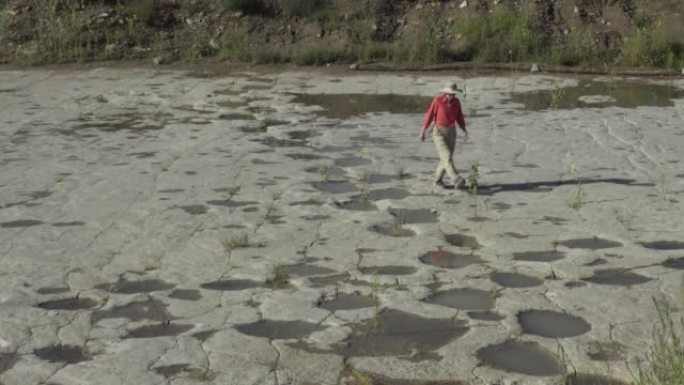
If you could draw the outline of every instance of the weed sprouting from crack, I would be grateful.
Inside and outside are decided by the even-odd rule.
[[[479,178],[479,163],[474,163],[476,164],[471,165],[470,171],[468,177],[467,175],[468,189],[473,200],[472,206],[474,209],[474,216],[477,217],[478,203]]]
[[[236,235],[228,239],[223,240],[222,244],[226,253],[230,254],[234,250],[238,248],[246,248],[251,246],[250,239],[250,234],[246,232],[241,234]]]
[[[570,197],[566,202],[569,207],[578,211],[582,206],[584,202],[584,196],[585,194],[583,189],[579,172],[575,165],[571,165],[569,173],[574,177],[576,183],[574,191]]]
[[[290,276],[285,266],[276,261],[272,269],[272,273],[271,277],[266,281],[275,289],[282,289],[288,286],[290,280]]]

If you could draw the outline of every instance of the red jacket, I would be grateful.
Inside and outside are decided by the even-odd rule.
[[[448,101],[445,95],[438,95],[433,100],[423,119],[423,127],[422,132],[425,132],[434,120],[436,127],[455,128],[455,124],[458,123],[459,127],[465,130],[466,126],[464,117],[462,111],[460,101],[455,97],[452,102],[448,102]]]

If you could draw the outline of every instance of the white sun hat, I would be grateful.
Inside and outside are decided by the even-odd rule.
[[[463,90],[459,89],[457,83],[453,82],[448,82],[440,92],[448,94],[463,94]]]

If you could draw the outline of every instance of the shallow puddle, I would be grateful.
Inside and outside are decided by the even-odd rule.
[[[453,253],[443,250],[434,250],[422,255],[419,259],[422,263],[443,268],[455,269],[462,268],[469,265],[483,262],[479,256],[471,254],[459,254]]]
[[[510,340],[496,345],[487,346],[477,351],[478,359],[486,365],[503,371],[519,373],[534,376],[552,376],[560,374],[561,370],[557,359],[554,354],[535,342],[519,341]]]
[[[325,275],[337,272],[335,270],[319,266],[306,264],[296,264],[294,265],[287,265],[283,266],[284,271],[289,274],[295,276],[308,276]]]
[[[92,317],[92,323],[95,324],[103,319],[109,319],[124,318],[130,321],[152,320],[153,321],[166,321],[176,318],[167,311],[168,305],[154,298],[147,299],[149,300],[135,302],[124,305],[118,306],[108,310],[104,310],[96,311]]]
[[[428,209],[407,209],[389,208],[389,213],[402,223],[409,224],[430,223],[434,223],[438,222],[437,214]]]
[[[38,304],[38,307],[49,310],[80,310],[89,309],[100,305],[99,301],[93,298],[85,297],[77,297],[73,298],[70,298],[43,302]]]
[[[187,213],[193,215],[200,215],[206,213],[208,209],[208,207],[203,205],[189,205],[187,206],[180,206],[180,208],[184,210]]]
[[[215,206],[227,207],[231,208],[247,206],[252,205],[258,205],[259,203],[260,202],[250,201],[236,201],[229,199],[224,199],[222,200],[213,200],[207,201],[207,204]]]
[[[623,246],[622,243],[614,241],[593,237],[595,238],[588,238],[574,239],[558,242],[558,244],[569,248],[576,249],[587,249],[594,250],[610,248],[619,247]]]
[[[519,252],[513,253],[513,258],[518,261],[541,262],[551,262],[559,260],[565,258],[565,253],[552,250],[548,251],[535,251]]]
[[[169,295],[170,298],[195,301],[200,300],[202,296],[199,290],[183,289],[179,289],[172,291]]]
[[[123,338],[129,339],[148,338],[154,338],[168,336],[177,336],[192,329],[195,326],[187,324],[177,324],[166,322],[155,325],[147,325],[135,329],[129,330],[127,334]]]
[[[323,302],[319,307],[330,311],[343,310],[350,310],[373,307],[376,305],[376,301],[371,297],[356,294],[338,293],[333,300]]]
[[[236,325],[235,328],[241,333],[253,336],[267,338],[270,340],[283,339],[301,339],[306,337],[315,332],[320,331],[325,329],[325,327],[317,324],[301,321],[285,321],[263,320],[252,323]]]
[[[363,274],[370,275],[393,275],[397,276],[414,274],[417,270],[415,267],[409,266],[389,265],[384,266],[377,266],[359,267],[359,271]]]
[[[499,272],[491,274],[490,278],[492,281],[503,287],[512,288],[523,288],[534,287],[539,286],[543,284],[543,280],[538,278],[522,274],[516,273]]]
[[[154,372],[168,379],[184,372],[189,366],[189,364],[175,364],[171,365],[160,366],[153,368]]]
[[[326,181],[324,182],[316,182],[310,183],[313,187],[321,191],[333,194],[339,194],[355,192],[359,189],[352,183],[345,181]]]
[[[43,221],[23,219],[25,220],[18,220],[0,223],[0,228],[22,228],[35,226],[43,224]]]
[[[581,335],[591,330],[591,327],[586,321],[580,317],[554,311],[538,310],[521,311],[518,315],[518,320],[522,328],[523,332],[549,338],[567,338]]]
[[[464,310],[486,311],[491,309],[495,306],[494,298],[490,292],[477,289],[463,288],[439,292],[426,298],[423,302]]]
[[[414,231],[410,229],[404,228],[399,223],[395,222],[391,222],[387,223],[382,223],[373,225],[369,227],[369,230],[383,235],[395,237],[410,237],[415,235]]]
[[[677,250],[684,249],[684,242],[676,241],[657,241],[653,242],[644,242],[638,243],[642,246],[649,249],[658,250]]]
[[[454,246],[465,248],[473,249],[477,249],[481,247],[481,246],[475,237],[459,234],[445,234],[445,240],[450,244]]]
[[[262,287],[265,285],[261,282],[251,280],[239,279],[235,279],[233,280],[224,280],[216,281],[205,283],[200,285],[201,288],[210,290],[225,291],[237,291],[256,288]]]
[[[497,322],[505,319],[505,316],[497,312],[489,311],[470,311],[466,314],[472,319],[477,320],[488,321],[492,321]]]
[[[402,114],[422,114],[429,107],[432,101],[432,97],[405,95],[385,94],[290,94],[294,96],[293,103],[297,103],[308,105],[320,106],[324,110],[315,112],[328,118],[345,120],[350,118],[368,113],[384,112]]]
[[[680,257],[678,258],[669,258],[661,264],[664,267],[680,270],[684,270],[684,257]]]
[[[163,280],[154,279],[138,281],[129,281],[125,279],[122,279],[113,284],[101,284],[94,286],[96,288],[116,293],[127,294],[146,293],[172,289],[177,285],[161,281]]]
[[[308,278],[311,283],[311,287],[317,288],[326,286],[337,285],[349,279],[350,275],[346,272],[341,274],[335,275],[316,277],[312,277]]]
[[[0,353],[0,374],[12,368],[17,361],[17,355],[13,353]]]
[[[651,281],[651,279],[644,276],[621,269],[607,269],[595,271],[592,277],[582,279],[592,283],[608,285],[627,286],[642,284]]]
[[[395,188],[389,188],[385,189],[379,189],[368,191],[367,198],[372,201],[388,199],[393,200],[401,200],[411,195],[409,192],[403,189]]]
[[[594,374],[589,374],[575,373],[567,376],[564,385],[628,385],[627,383],[617,379],[610,377],[602,375]]]
[[[538,110],[553,109],[600,108],[610,107],[635,108],[641,106],[648,106],[671,107],[675,105],[673,99],[684,98],[684,90],[666,85],[650,84],[646,82],[627,81],[622,80],[614,82],[604,81],[581,81],[579,85],[572,87],[564,87],[551,90],[535,91],[523,93],[513,93],[508,101],[523,104],[525,110],[540,111]],[[588,98],[592,96],[607,96],[607,98]]]
[[[362,323],[352,326],[353,331],[345,343],[336,350],[345,357],[407,356],[434,351],[465,334],[469,330],[465,322],[460,320],[446,319],[436,319],[424,318],[414,314],[392,309],[384,309],[377,316]]]
[[[40,359],[54,363],[58,362],[60,363],[71,364],[91,360],[90,356],[86,354],[80,346],[66,345],[55,345],[34,350],[34,354]]]

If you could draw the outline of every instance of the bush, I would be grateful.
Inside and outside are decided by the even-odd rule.
[[[622,51],[622,64],[629,66],[676,67],[676,63],[681,61],[684,56],[684,42],[676,39],[665,32],[661,25],[648,28],[639,28],[630,36],[625,40]]]

